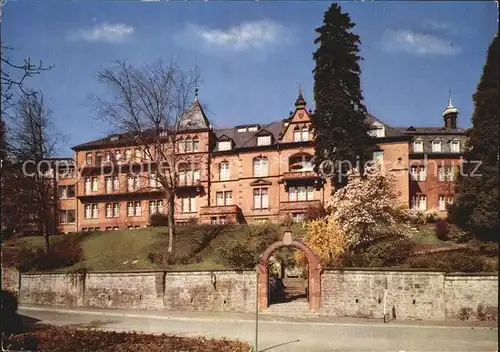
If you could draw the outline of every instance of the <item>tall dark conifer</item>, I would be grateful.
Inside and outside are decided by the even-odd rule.
[[[332,160],[336,171],[333,180],[336,187],[342,187],[345,183],[345,177],[339,177],[339,173],[344,176],[350,164],[355,166],[358,156],[361,163],[365,160],[370,138],[367,134],[368,128],[364,121],[366,113],[360,83],[360,67],[359,61],[363,59],[359,56],[360,37],[350,31],[355,26],[347,13],[342,13],[339,4],[333,3],[325,13],[322,26],[316,29],[318,36],[313,43],[320,45],[313,55],[316,65],[314,72],[314,83],[315,111],[312,121],[316,136],[316,153],[320,160]]]
[[[485,66],[475,94],[473,96],[475,107],[472,119],[473,126],[468,132],[465,159],[468,163],[463,166],[456,187],[456,202],[453,216],[458,225],[472,231],[484,239],[500,240],[499,214],[499,135],[500,103],[499,82],[500,42],[497,34],[489,48]],[[478,170],[474,171],[479,162],[481,163]]]

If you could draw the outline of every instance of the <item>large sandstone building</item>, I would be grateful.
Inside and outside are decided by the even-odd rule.
[[[313,132],[310,125],[311,110],[306,108],[306,102],[301,92],[295,102],[295,109],[285,118],[266,124],[248,124],[225,129],[212,128],[197,98],[188,110],[191,121],[190,127],[181,131],[177,151],[186,160],[178,165],[181,169],[176,190],[175,222],[179,224],[194,220],[213,224],[278,222],[289,216],[300,222],[308,208],[324,203],[332,191],[331,182],[313,171],[311,160],[314,154]],[[166,203],[155,179],[146,173],[142,175],[130,175],[128,170],[105,175],[105,164],[146,163],[148,158],[129,135],[114,135],[73,147],[76,173],[71,182],[66,177],[59,186],[59,195],[64,205],[60,214],[61,232],[124,229],[148,226],[151,214],[166,211]],[[397,177],[401,203],[409,207],[427,210],[446,211],[446,204],[453,201],[454,182],[464,147],[465,131],[457,127],[458,111],[449,100],[449,106],[443,111],[443,127],[393,127],[370,115],[365,119],[376,142],[373,158],[382,161]]]

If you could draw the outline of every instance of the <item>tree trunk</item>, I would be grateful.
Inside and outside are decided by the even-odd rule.
[[[46,223],[42,221],[41,226],[42,232],[44,239],[44,248],[45,254],[49,254],[50,247],[49,238],[49,234],[47,228],[48,227],[44,224]]]
[[[168,249],[168,253],[173,256],[174,254],[174,241],[175,237],[174,218],[174,213],[175,201],[174,197],[170,196],[169,195],[168,203],[169,201],[168,214],[168,224],[169,230],[168,228],[169,238]]]

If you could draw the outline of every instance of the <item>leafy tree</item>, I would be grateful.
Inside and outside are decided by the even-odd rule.
[[[331,216],[345,234],[347,239],[347,246],[352,249],[360,245],[368,243],[383,237],[395,235],[408,235],[411,228],[402,220],[404,217],[398,199],[398,193],[395,187],[396,177],[378,164],[366,167],[363,174],[356,168],[349,171],[347,185],[335,192],[331,200]]]
[[[305,232],[303,240],[311,249],[315,253],[319,256],[324,264],[328,264],[334,262],[338,257],[342,253],[347,249],[347,240],[344,232],[340,228],[332,216],[327,216],[329,217],[304,222],[303,225]],[[307,259],[305,255],[302,251],[296,251],[294,253],[297,263],[307,263]]]
[[[489,48],[485,66],[475,94],[473,96],[475,107],[472,119],[473,126],[468,132],[466,150],[464,158],[468,162],[463,165],[461,174],[456,185],[456,203],[454,207],[454,214],[450,214],[458,226],[470,230],[483,239],[497,240],[500,232],[498,212],[499,206],[498,195],[499,179],[498,175],[499,165],[499,123],[500,115],[499,76],[500,44],[498,34],[493,40]],[[477,162],[481,162],[479,169],[472,173],[477,166]]]
[[[364,122],[366,113],[360,83],[360,71],[359,61],[363,59],[358,55],[360,40],[359,36],[351,32],[354,25],[347,13],[342,13],[339,5],[334,3],[325,12],[322,26],[316,29],[318,36],[313,43],[320,45],[313,56],[316,65],[314,71],[314,93],[316,109],[312,117],[312,124],[314,128],[316,141],[316,153],[320,160],[330,160],[334,163],[335,171],[334,184],[338,187],[344,186],[346,182],[346,174],[350,166],[356,165],[357,158],[363,163],[370,140],[368,133],[368,127]]]

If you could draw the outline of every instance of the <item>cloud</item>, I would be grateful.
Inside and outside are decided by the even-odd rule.
[[[72,40],[80,40],[92,42],[106,42],[115,43],[122,42],[129,37],[134,33],[134,27],[121,23],[111,24],[107,23],[103,23],[89,28],[80,29],[70,34],[69,38]]]
[[[445,31],[449,29],[450,29],[450,27],[449,23],[445,22],[441,22],[436,20],[428,20],[424,22],[423,26],[424,28],[436,31]]]
[[[241,24],[223,29],[219,28],[209,28],[193,24],[189,24],[183,33],[183,37],[200,40],[209,46],[240,52],[257,48],[263,48],[272,44],[276,44],[289,42],[291,38],[288,29],[284,26],[276,22],[268,20],[242,22]]]
[[[429,34],[424,34],[408,29],[388,29],[383,32],[382,41],[383,45],[386,50],[391,52],[396,51],[401,51],[420,56],[448,56],[455,55],[461,52],[461,48],[452,42]]]

